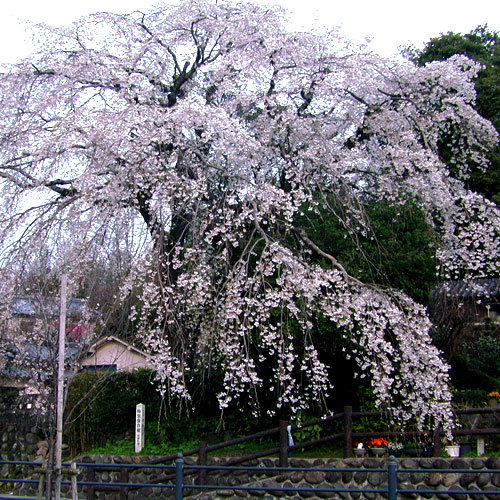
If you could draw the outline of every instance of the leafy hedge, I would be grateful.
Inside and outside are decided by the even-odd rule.
[[[235,409],[225,414],[222,426],[220,411],[213,405],[209,404],[214,395],[205,393],[196,401],[192,412],[179,412],[179,408],[170,408],[160,395],[153,384],[154,372],[147,370],[140,370],[131,373],[119,372],[111,373],[80,372],[72,381],[68,394],[65,413],[65,441],[71,448],[73,454],[121,440],[131,440],[134,434],[135,409],[138,402],[146,405],[146,444],[151,445],[176,445],[205,438],[218,440],[236,435],[244,435],[277,424],[275,423],[256,419],[249,414],[243,414]]]
[[[111,440],[133,435],[135,419],[135,408],[138,403],[146,404],[147,416],[148,421],[160,414],[161,402],[161,397],[152,384],[153,372],[146,370],[139,370],[133,373],[121,372],[111,374],[88,372],[79,373],[72,381],[68,393],[65,415],[65,438],[73,452],[83,451],[97,445],[102,445]]]

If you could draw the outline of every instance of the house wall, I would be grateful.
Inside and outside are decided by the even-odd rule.
[[[82,362],[82,366],[111,365],[116,365],[116,371],[132,371],[141,368],[151,368],[145,357],[133,350],[128,348],[124,345],[114,341],[105,344],[97,348],[96,352]]]

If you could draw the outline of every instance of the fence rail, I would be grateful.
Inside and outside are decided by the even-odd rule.
[[[183,476],[197,475],[197,487],[207,486],[207,476],[212,469],[208,466],[209,458],[209,453],[247,442],[267,437],[276,436],[279,440],[279,446],[248,455],[229,459],[225,462],[224,466],[231,467],[253,460],[274,455],[279,455],[279,467],[284,468],[289,466],[289,454],[296,450],[312,448],[319,445],[331,442],[343,442],[343,457],[351,457],[353,453],[353,444],[355,440],[368,439],[382,436],[388,438],[396,437],[401,438],[427,437],[432,443],[432,456],[440,456],[443,432],[440,428],[432,431],[398,431],[354,432],[354,422],[360,418],[383,418],[389,416],[388,412],[353,412],[352,407],[346,406],[343,411],[321,419],[316,419],[297,425],[291,425],[291,433],[317,425],[324,425],[330,422],[341,422],[343,426],[342,432],[340,432],[309,441],[298,443],[293,446],[289,445],[287,430],[288,422],[284,421],[277,427],[214,445],[208,445],[205,440],[200,440],[198,447],[184,452],[183,457],[196,455],[196,466],[184,466],[183,471]],[[157,465],[169,473],[148,485],[152,487],[175,479],[176,472],[172,466],[158,465],[178,459],[177,453],[150,460],[143,465],[133,464],[120,464],[121,477],[120,495],[124,496],[125,483],[130,488],[144,487],[128,483],[128,471],[145,467],[153,468]],[[473,435],[482,436],[500,434],[500,428],[466,429],[461,428],[453,431],[454,436]],[[469,408],[455,411],[455,415],[492,414],[500,414],[500,408]],[[118,464],[111,466],[107,464],[79,464],[89,468],[89,477],[94,479],[98,469],[103,470],[118,467]],[[95,499],[94,493],[102,487],[102,483],[95,481],[89,481],[89,500]],[[17,463],[12,461],[3,463]],[[118,487],[114,483],[113,488]]]
[[[115,470],[126,470],[131,468],[158,469],[165,469],[173,471],[173,481],[169,484],[136,483],[127,481],[120,481],[112,483],[99,482],[94,480],[80,481],[61,481],[65,485],[72,485],[74,499],[78,498],[77,487],[87,487],[87,498],[90,498],[90,493],[96,489],[120,491],[120,499],[127,500],[129,489],[138,489],[147,487],[173,491],[175,500],[183,499],[186,493],[190,495],[200,491],[235,491],[278,493],[306,493],[318,495],[322,493],[350,493],[354,494],[371,493],[387,496],[389,500],[398,500],[400,494],[435,495],[469,495],[474,496],[487,494],[500,498],[500,489],[460,489],[419,489],[400,487],[398,477],[399,473],[426,474],[434,473],[449,474],[470,474],[472,469],[427,469],[398,469],[398,463],[394,457],[390,457],[384,467],[370,469],[355,467],[346,468],[308,467],[271,467],[208,465],[203,466],[186,464],[182,454],[178,454],[174,464],[153,466],[149,464],[140,465],[126,464],[113,464]],[[385,478],[380,488],[325,487],[323,484],[317,487],[287,486],[232,485],[213,485],[185,484],[185,476],[192,471],[197,473],[201,470],[235,472],[243,471],[264,474],[282,475],[299,471],[306,472],[349,472],[382,473]],[[13,495],[0,495],[0,499],[11,500],[18,498],[25,500],[40,500],[44,498],[40,489],[37,497],[17,497]],[[110,464],[77,463],[77,467],[92,470],[96,468],[106,469]],[[0,483],[36,483],[38,480],[0,478]],[[40,466],[39,462],[0,461],[0,466],[12,464],[31,466]],[[474,469],[473,474],[500,474],[500,469]],[[62,466],[72,466],[68,462]]]
[[[353,432],[354,421],[359,418],[385,418],[389,416],[388,412],[353,412],[351,406],[346,406],[343,411],[321,419],[316,419],[297,425],[290,425],[291,433],[310,427],[340,420],[343,424],[343,432],[300,443],[290,446],[287,433],[288,421],[281,421],[279,426],[274,428],[213,445],[207,445],[206,440],[200,440],[198,448],[191,449],[183,452],[184,457],[197,455],[197,463],[198,469],[191,466],[185,471],[185,475],[197,475],[197,483],[202,486],[207,484],[207,476],[211,469],[207,465],[209,461],[209,453],[233,446],[265,437],[278,436],[280,446],[271,448],[244,456],[227,459],[224,465],[230,467],[273,455],[279,455],[279,467],[289,467],[289,455],[297,450],[310,449],[327,443],[342,442],[344,446],[343,457],[348,458],[353,456],[353,444],[354,440],[369,439],[382,436],[387,437],[408,438],[425,437],[432,441],[432,456],[437,457],[441,456],[442,451],[441,446],[443,431],[437,428],[432,431],[395,431]],[[482,436],[500,434],[500,428],[490,428],[486,429],[458,429],[452,432],[455,436],[472,435]],[[493,414],[500,412],[500,408],[469,408],[455,411],[456,415],[487,414]],[[149,460],[146,464],[153,465],[177,459],[177,453]],[[151,485],[173,480],[175,476],[174,471],[153,481]],[[88,500],[95,500],[94,494],[98,487],[91,490]]]
[[[234,465],[276,454],[280,456],[280,466],[284,467],[288,466],[288,459],[290,452],[306,449],[336,441],[343,442],[344,448],[344,458],[353,457],[353,442],[358,439],[368,439],[382,436],[388,438],[393,437],[404,438],[427,437],[432,443],[432,455],[436,457],[441,455],[441,442],[444,432],[440,429],[435,429],[431,431],[394,431],[354,432],[353,425],[355,420],[361,418],[386,418],[390,416],[390,412],[353,412],[351,406],[345,406],[343,412],[336,413],[326,417],[312,420],[296,425],[291,425],[291,433],[317,425],[322,425],[336,421],[343,421],[343,432],[333,434],[316,439],[289,446],[287,430],[288,421],[281,421],[279,426],[249,435],[209,446],[205,439],[200,439],[198,447],[183,452],[184,456],[198,455],[197,465],[206,465],[209,453],[240,444],[271,436],[279,436],[279,446],[249,455],[228,460],[226,466]],[[474,429],[462,429],[453,430],[453,436],[475,435],[482,436],[500,434],[500,428]],[[500,414],[500,408],[467,408],[454,411],[456,415],[471,415]],[[148,464],[163,463],[169,460],[175,460],[177,455],[173,454],[149,460]]]

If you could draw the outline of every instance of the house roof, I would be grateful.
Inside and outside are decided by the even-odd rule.
[[[9,377],[20,379],[25,379],[31,376],[30,371],[38,367],[42,368],[45,363],[50,363],[54,357],[54,349],[46,345],[36,345],[25,341],[22,346],[10,344],[5,347],[4,362],[0,364],[0,376]],[[82,352],[82,345],[74,342],[70,342],[66,344],[65,355],[65,362],[73,362],[81,356]],[[22,355],[22,364],[16,364],[15,359],[17,355]]]
[[[126,349],[148,358],[150,357],[150,355],[133,346],[133,345],[117,337],[113,336],[108,336],[100,339],[88,349],[88,355],[92,355],[101,347],[109,343],[115,342],[123,345]]]
[[[447,281],[440,284],[433,290],[432,295],[445,295],[462,299],[491,298],[500,298],[500,279],[496,278],[489,279],[484,277],[483,279],[463,280],[459,280]]]
[[[59,315],[60,307],[60,299],[57,297],[44,297],[22,296],[15,297],[11,306],[11,310],[12,314],[22,316],[39,317],[43,316],[56,317]],[[72,298],[67,301],[67,315],[71,317],[78,316],[83,316],[89,313],[86,300],[79,298]]]

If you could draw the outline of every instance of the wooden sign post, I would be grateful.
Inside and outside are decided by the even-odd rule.
[[[136,404],[136,414],[135,437],[135,453],[140,453],[144,447],[145,435],[145,404]]]

